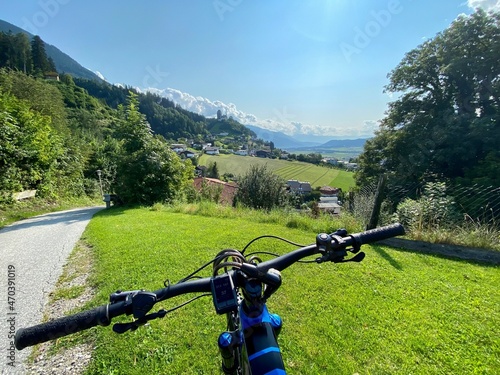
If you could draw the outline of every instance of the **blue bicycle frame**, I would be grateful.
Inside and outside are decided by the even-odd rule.
[[[241,301],[238,311],[236,312],[227,313],[229,331],[221,334],[218,341],[219,348],[222,358],[222,369],[225,374],[235,374],[262,375],[266,374],[279,375],[286,374],[279,346],[277,342],[277,337],[280,331],[282,324],[281,318],[276,314],[270,314],[265,304],[260,307],[260,313],[249,316],[245,311],[244,307],[245,301]]]

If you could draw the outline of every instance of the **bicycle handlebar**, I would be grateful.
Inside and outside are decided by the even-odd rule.
[[[65,336],[71,334],[99,325],[106,326],[110,324],[111,320],[108,313],[108,305],[103,305],[91,310],[84,311],[79,313],[61,318],[31,327],[27,328],[22,328],[17,331],[15,335],[15,345],[18,350],[22,350],[26,347]]]
[[[125,302],[118,302],[100,306],[96,308],[53,320],[45,323],[26,328],[22,328],[18,329],[15,335],[15,345],[18,350],[44,342],[62,337],[94,327],[98,325],[105,326],[110,325],[112,318],[125,314],[129,315],[132,311],[130,306]],[[153,292],[157,297],[156,303],[182,294],[207,292],[211,292],[210,282],[210,278],[204,278],[171,285]]]
[[[111,319],[124,314],[129,315],[133,312],[130,302],[121,301],[100,306],[99,307],[30,327],[18,329],[15,335],[15,347],[19,350],[44,342],[82,331],[99,325],[106,326],[111,323]],[[317,244],[313,244],[295,250],[271,260],[260,263],[254,266],[255,275],[266,275],[267,271],[272,268],[281,271],[285,269],[301,259],[319,253]],[[342,238],[342,248],[350,246],[355,247],[404,234],[404,227],[398,223],[388,226],[346,236]],[[210,278],[202,278],[173,284],[153,292],[156,297],[155,303],[187,293],[204,293],[211,292]],[[237,279],[235,271],[229,271],[236,285]]]

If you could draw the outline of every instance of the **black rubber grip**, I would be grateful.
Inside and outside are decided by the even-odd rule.
[[[68,335],[99,325],[104,326],[109,325],[111,321],[108,315],[108,305],[103,305],[91,310],[84,311],[79,313],[54,320],[31,327],[18,329],[15,335],[15,347],[19,350],[44,342]]]
[[[367,244],[382,240],[393,237],[406,234],[404,228],[401,224],[397,223],[386,226],[373,229],[360,233],[352,235],[359,244]]]

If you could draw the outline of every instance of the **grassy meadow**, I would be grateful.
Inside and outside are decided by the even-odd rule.
[[[291,374],[500,374],[500,273],[498,267],[453,260],[374,245],[365,247],[367,256],[362,263],[332,264],[297,264],[282,272],[283,285],[268,302],[269,311],[281,314],[284,324],[279,340],[286,367]],[[355,221],[349,218],[314,220],[292,213],[239,210],[203,203],[198,205],[128,209],[118,208],[101,211],[92,219],[82,239],[92,247],[95,267],[91,279],[96,291],[95,299],[86,308],[106,303],[109,294],[117,290],[158,290],[166,279],[174,283],[211,259],[223,248],[242,249],[251,239],[264,234],[278,235],[303,244],[313,243],[317,233],[343,227],[351,231],[360,230]],[[225,330],[225,317],[216,315],[210,298],[204,298],[136,330],[120,335],[113,333],[111,327],[95,327],[88,332],[57,340],[54,351],[90,339],[94,348],[89,374],[220,374],[220,361],[217,346],[218,335]],[[265,239],[253,244],[246,253],[263,250],[282,254],[295,248],[277,240]],[[188,299],[185,295],[162,303],[152,311],[170,308]],[[202,276],[210,275],[208,269]]]
[[[219,155],[215,156],[207,155],[202,155],[198,164],[207,166],[211,163],[216,162],[220,175],[227,173],[231,173],[235,175],[243,175],[249,170],[250,166],[255,164],[262,165],[266,165],[272,171],[285,179],[296,179],[310,182],[313,187],[329,186],[342,188],[342,190],[347,191],[355,185],[353,175],[353,173],[341,170],[324,167],[302,162],[271,159],[233,155]]]

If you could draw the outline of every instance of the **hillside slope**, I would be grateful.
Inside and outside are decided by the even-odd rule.
[[[228,173],[238,176],[244,175],[248,171],[252,165],[266,165],[272,171],[285,179],[295,179],[310,182],[313,187],[330,186],[340,188],[346,192],[355,185],[352,172],[344,171],[297,161],[291,161],[232,155],[224,155],[212,156],[204,154],[199,158],[199,164],[207,166],[212,163],[217,163],[218,172],[221,176]]]

